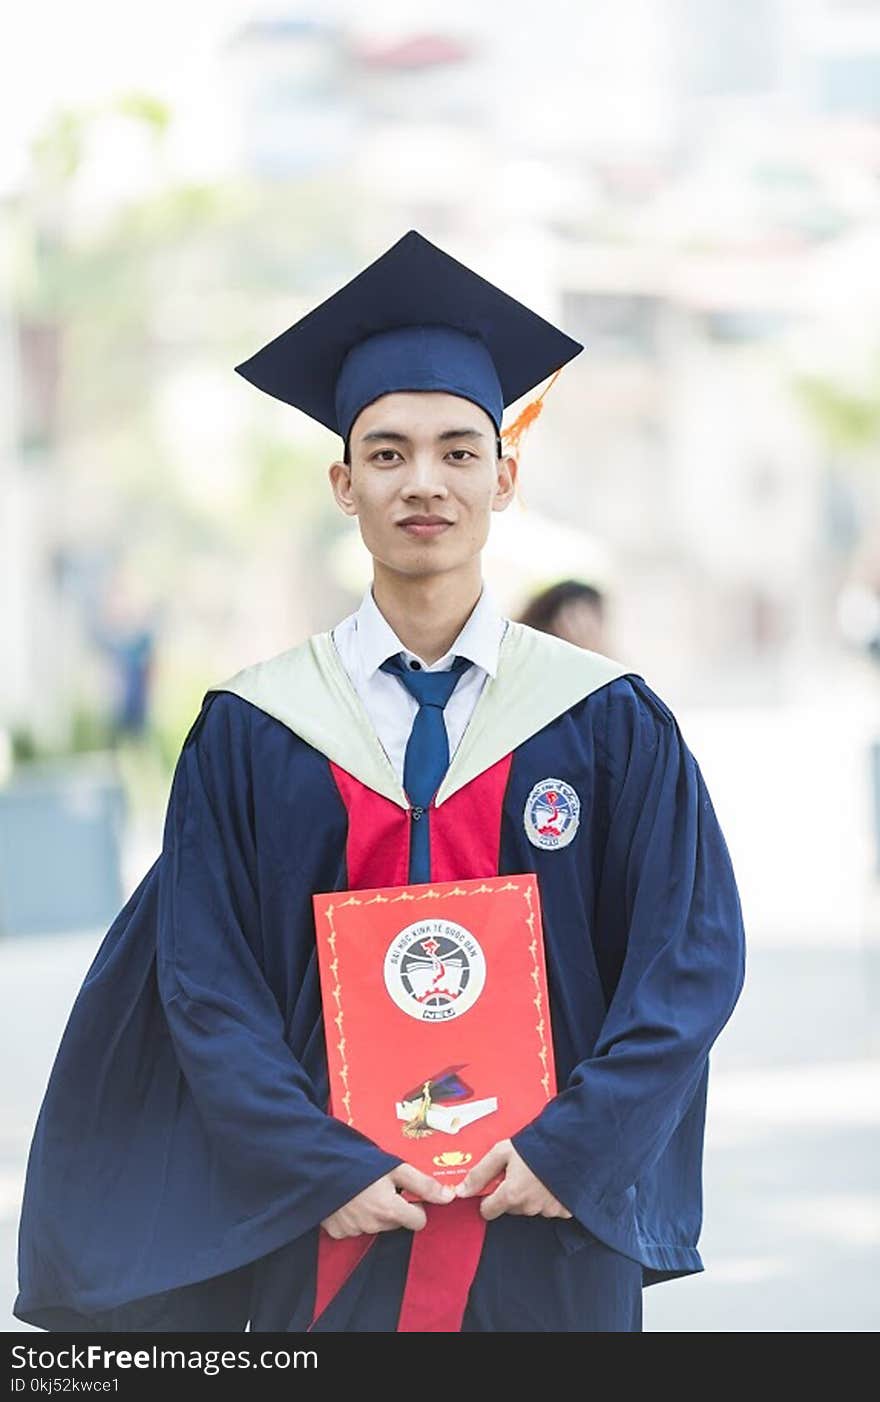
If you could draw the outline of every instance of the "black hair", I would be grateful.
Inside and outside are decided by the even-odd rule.
[[[525,607],[517,621],[543,632],[552,632],[559,612],[564,606],[573,601],[584,602],[593,606],[601,618],[603,611],[604,599],[602,593],[596,588],[579,580],[565,579],[545,589],[533,597]]]

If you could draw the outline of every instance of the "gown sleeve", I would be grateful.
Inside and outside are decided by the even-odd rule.
[[[310,1229],[400,1162],[316,1103],[314,1086],[287,1043],[283,1015],[262,969],[263,948],[272,940],[307,938],[307,932],[264,928],[258,884],[252,774],[247,730],[242,734],[241,709],[226,696],[211,699],[184,744],[174,778],[165,829],[160,873],[157,969],[160,994],[177,1059],[216,1155],[225,1191],[231,1196],[238,1219],[274,1216],[285,1221],[290,1238]]]
[[[734,1009],[745,978],[745,946],[741,907],[730,857],[702,775],[671,712],[640,678],[615,684],[613,703],[606,705],[605,756],[609,787],[609,822],[597,890],[594,944],[621,948],[619,972],[593,1052],[573,1068],[563,1089],[511,1141],[526,1163],[583,1226],[611,1242],[640,1179],[649,1177],[684,1117],[702,1118],[709,1050]],[[664,1192],[683,1197],[678,1173],[666,1174]]]
[[[183,744],[171,788],[161,854],[103,939],[71,1011],[40,1110],[30,1151],[19,1231],[19,1292],[13,1312],[27,1323],[54,1330],[166,1328],[240,1327],[247,1316],[250,1264],[318,1227],[320,1221],[401,1161],[326,1112],[315,1086],[296,1054],[269,976],[280,945],[296,954],[284,967],[303,971],[313,956],[313,930],[299,912],[279,929],[277,889],[269,901],[265,883],[275,878],[257,863],[255,794],[271,791],[266,770],[270,762],[253,735],[251,708],[221,693],[207,700]],[[297,854],[292,852],[284,880],[295,883]]]

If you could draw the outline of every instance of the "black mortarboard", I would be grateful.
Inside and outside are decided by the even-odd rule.
[[[447,1067],[432,1076],[424,1079],[401,1097],[401,1102],[412,1102],[421,1098],[426,1082],[430,1085],[431,1101],[437,1104],[447,1104],[472,1097],[474,1093],[472,1088],[457,1074],[464,1069],[467,1063],[463,1063]]]
[[[346,439],[359,411],[385,393],[409,390],[438,390],[468,398],[486,410],[500,432],[502,410],[581,352],[582,345],[411,230],[358,276],[234,369],[255,386],[308,414]]]

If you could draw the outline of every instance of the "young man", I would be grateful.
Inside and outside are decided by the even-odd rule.
[[[210,690],[181,751],[170,796],[162,854],[107,933],[72,1011],[33,1139],[21,1226],[19,1318],[46,1328],[428,1331],[640,1331],[642,1286],[700,1270],[701,1160],[710,1047],[732,1012],[745,976],[741,912],[729,856],[699,770],[670,711],[636,672],[502,617],[481,579],[480,555],[493,514],[512,501],[518,464],[500,447],[501,411],[582,348],[413,232],[347,286],[237,369],[249,380],[336,429],[346,447],[329,474],[339,508],[356,518],[375,565],[372,586],[349,619]],[[538,1116],[476,1163],[455,1195],[327,1112],[328,1076],[311,900],[313,893],[534,871],[540,891],[558,1091]]]

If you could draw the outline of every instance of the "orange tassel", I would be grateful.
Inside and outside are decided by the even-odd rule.
[[[545,395],[553,385],[561,372],[561,366],[554,373],[542,392],[533,400],[526,404],[515,420],[507,427],[502,429],[501,437],[503,446],[513,452],[518,450],[522,436],[541,414]]]

